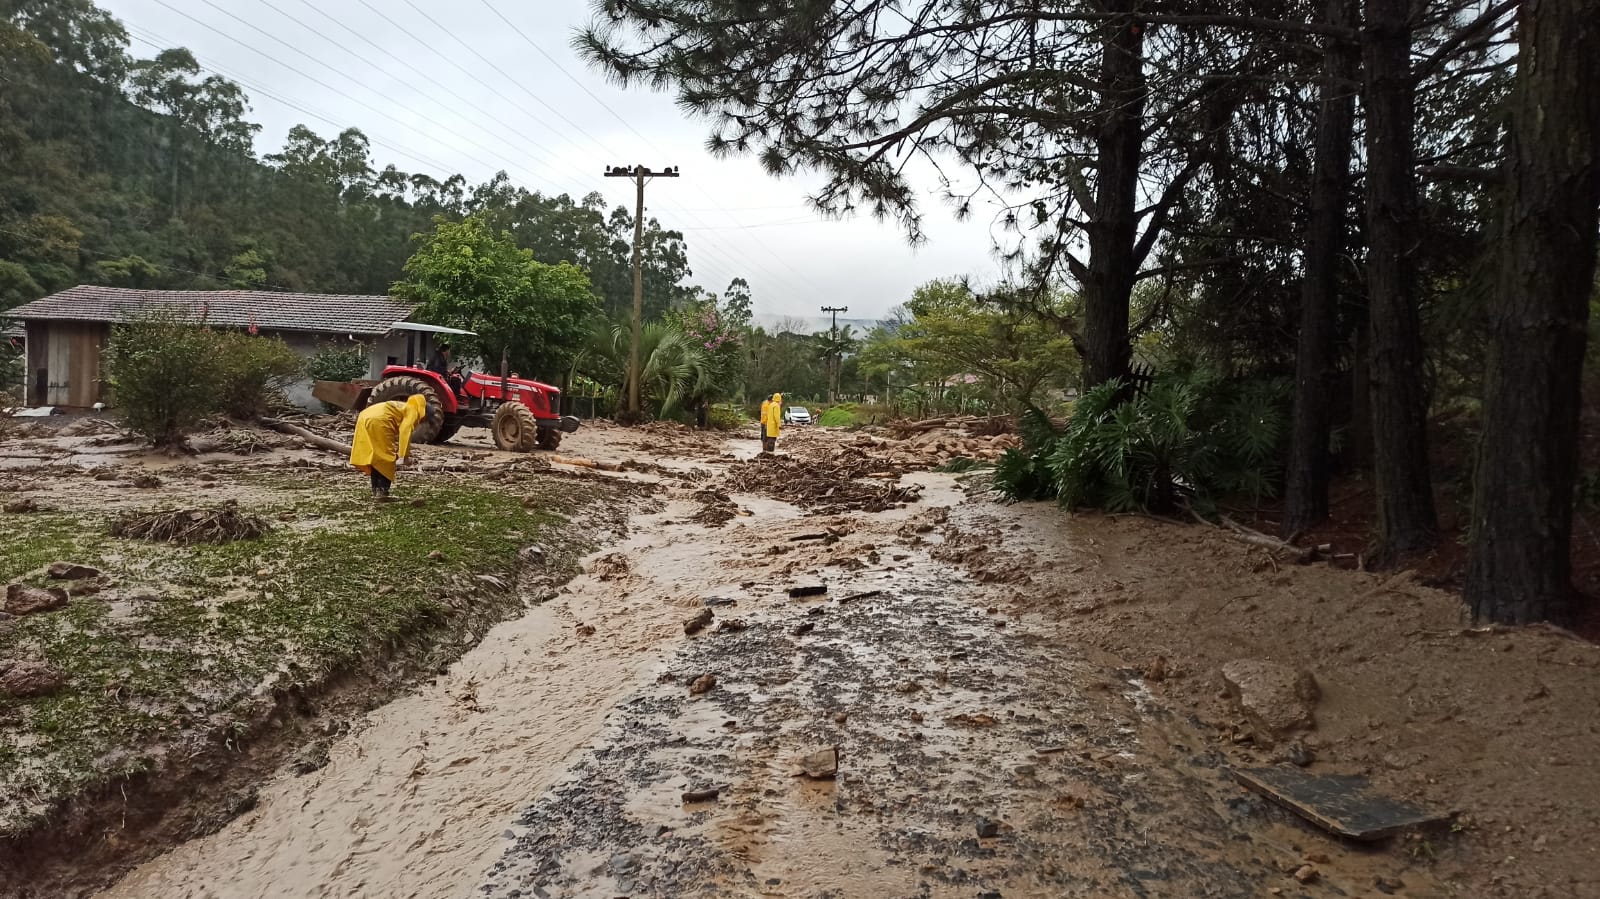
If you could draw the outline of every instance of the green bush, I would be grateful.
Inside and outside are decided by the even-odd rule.
[[[218,386],[224,373],[215,333],[182,315],[171,311],[158,311],[113,328],[103,355],[103,380],[111,390],[115,404],[121,408],[128,427],[160,446],[177,445],[203,419],[217,410]]]
[[[368,349],[359,343],[346,346],[328,346],[315,353],[306,364],[306,375],[313,380],[344,382],[366,378],[369,373]]]
[[[8,400],[4,404],[9,405],[9,398],[16,394],[20,398],[20,388],[25,382],[25,362],[21,352],[12,346],[8,339],[0,339],[0,399]]]
[[[103,377],[129,428],[160,446],[177,445],[207,417],[220,413],[248,418],[265,413],[280,399],[283,389],[303,371],[303,359],[279,339],[253,336],[242,332],[215,330],[172,310],[159,310],[113,328],[104,352]]]
[[[712,429],[722,431],[730,431],[739,429],[751,420],[732,404],[717,404],[710,407],[709,412],[709,424]]]
[[[1168,373],[1139,393],[1117,380],[1090,390],[1078,401],[1065,428],[1058,432],[1037,411],[1025,415],[1024,450],[1008,453],[997,466],[996,486],[1004,495],[1018,500],[1054,496],[1068,508],[1092,507],[1113,511],[1168,511],[1188,507],[1207,513],[1221,497],[1244,494],[1258,498],[1274,494],[1281,479],[1280,455],[1287,430],[1288,383],[1281,381],[1227,381],[1205,373]]]
[[[252,418],[268,413],[274,405],[283,403],[284,390],[304,373],[305,366],[303,358],[280,339],[255,336],[236,331],[210,331],[222,360],[215,410],[238,418]]]
[[[859,424],[855,404],[847,403],[833,406],[822,412],[817,420],[817,425],[829,427],[850,427]]]

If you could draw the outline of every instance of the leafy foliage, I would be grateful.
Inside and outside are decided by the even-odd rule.
[[[327,346],[312,355],[306,365],[307,376],[313,380],[340,381],[348,381],[362,378],[368,375],[369,360],[367,347],[357,344],[346,346]]]
[[[282,401],[284,390],[304,373],[305,360],[280,339],[255,336],[239,331],[210,331],[210,335],[218,361],[217,393],[213,405],[215,409],[228,415],[243,418],[251,418],[265,414]]]
[[[1011,499],[1055,497],[1068,508],[1092,507],[1113,511],[1170,511],[1187,506],[1207,512],[1222,497],[1244,494],[1258,498],[1273,495],[1281,475],[1279,459],[1286,435],[1288,385],[1281,381],[1229,381],[1201,372],[1163,374],[1144,391],[1132,392],[1124,382],[1112,381],[1089,390],[1077,403],[1065,428],[1058,432],[1034,409],[1025,415],[1024,450],[1010,452],[997,464],[996,487]]]
[[[126,324],[114,327],[104,350],[103,377],[129,428],[160,446],[176,446],[206,418],[219,413],[243,417],[262,415],[282,400],[282,390],[303,371],[303,359],[279,339],[215,329],[175,311],[157,308]]]
[[[223,362],[218,353],[216,335],[197,322],[171,311],[157,310],[113,329],[104,350],[103,377],[129,428],[160,446],[178,445],[203,419],[220,408],[217,386],[222,376]]]
[[[591,319],[599,309],[587,275],[575,265],[563,263],[552,265],[535,261],[532,251],[519,248],[509,232],[493,233],[482,218],[470,217],[457,223],[440,216],[432,234],[418,236],[421,246],[405,265],[406,279],[395,286],[396,293],[422,303],[421,319],[474,331],[479,336],[461,341],[490,364],[496,363],[505,351],[512,367],[520,372],[550,374],[566,369],[588,335]]]

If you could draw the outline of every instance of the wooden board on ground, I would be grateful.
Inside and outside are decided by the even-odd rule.
[[[1359,841],[1376,841],[1406,830],[1446,822],[1450,816],[1421,809],[1373,792],[1366,778],[1352,775],[1311,775],[1297,768],[1271,768],[1235,769],[1232,774],[1240,783],[1336,835]]]

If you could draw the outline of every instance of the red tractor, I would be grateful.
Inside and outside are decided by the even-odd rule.
[[[426,355],[429,334],[451,334],[472,336],[472,332],[400,321],[393,329],[407,332],[407,364],[386,366],[377,381],[315,382],[312,396],[344,409],[359,410],[372,403],[402,399],[419,394],[427,398],[427,417],[415,428],[414,439],[429,443],[445,443],[463,427],[490,427],[496,447],[510,451],[555,450],[564,434],[578,430],[579,419],[559,414],[561,389],[551,385],[525,378],[466,371],[445,376],[416,363],[419,346]]]

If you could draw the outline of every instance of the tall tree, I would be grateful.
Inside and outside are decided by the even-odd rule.
[[[1363,100],[1366,108],[1365,146],[1368,166],[1366,181],[1369,310],[1368,345],[1378,519],[1378,558],[1387,559],[1428,549],[1437,540],[1437,522],[1427,448],[1427,401],[1416,267],[1421,220],[1415,166],[1416,84],[1409,64],[1414,43],[1410,0],[1365,0]]]
[[[1594,294],[1600,184],[1600,0],[1524,0],[1519,15],[1519,50],[1504,180],[1505,197],[1498,242],[1498,271],[1490,314],[1490,347],[1466,597],[1477,618],[1508,623],[1572,620],[1577,606],[1570,578],[1573,488],[1577,464],[1580,393],[1590,299]]]
[[[1336,377],[1338,268],[1345,243],[1355,104],[1355,88],[1359,71],[1359,47],[1352,42],[1328,36],[1324,40],[1312,185],[1304,253],[1293,422],[1282,530],[1287,537],[1325,519],[1329,512],[1330,445]],[[1357,0],[1325,0],[1323,16],[1328,23],[1349,28],[1358,20]]]

